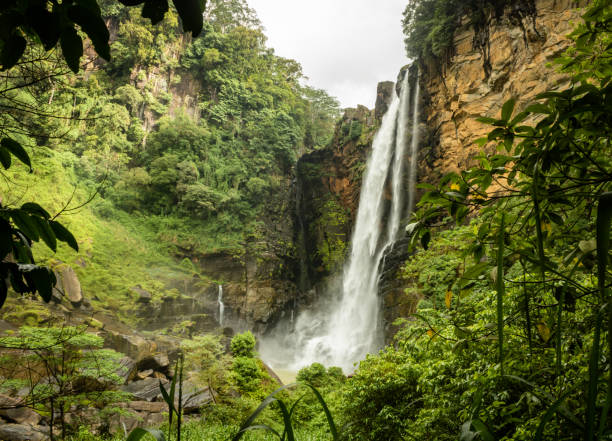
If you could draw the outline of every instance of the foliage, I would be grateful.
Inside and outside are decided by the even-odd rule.
[[[272,433],[282,441],[296,441],[294,424],[292,420],[293,411],[300,400],[296,401],[289,407],[282,399],[275,397],[287,389],[297,386],[299,384],[290,384],[277,389],[265,398],[257,409],[244,421],[239,430],[232,439],[232,441],[237,441],[241,439],[247,431],[261,429]],[[282,419],[282,423],[281,430],[277,430],[269,425],[263,424],[254,424],[257,419],[266,408],[273,403],[277,403]],[[312,385],[308,383],[302,383],[301,386],[306,387],[314,394],[323,410],[326,415],[329,431],[334,441],[339,439],[335,423],[325,401],[317,389]]]
[[[249,331],[247,331],[241,334],[237,334],[232,338],[230,346],[232,353],[235,357],[241,357],[254,358],[254,350],[256,342],[254,335]]]
[[[83,53],[83,41],[78,31],[85,33],[92,43],[97,54],[106,60],[110,60],[109,31],[103,19],[100,7],[96,1],[71,0],[59,3],[33,0],[10,1],[5,4],[0,17],[4,27],[0,42],[0,60],[3,70],[9,69],[19,62],[26,49],[27,39],[40,42],[46,51],[53,49],[59,41],[66,62],[73,72],[77,73],[80,67],[79,63]],[[172,0],[183,21],[184,31],[190,31],[195,36],[200,33],[203,23],[202,14],[203,10],[201,0]],[[143,3],[142,16],[150,19],[152,25],[160,22],[168,10],[168,0],[118,0],[123,4],[133,6]]]
[[[498,19],[502,16],[506,7],[511,6],[509,14],[515,19],[520,20],[535,14],[534,1],[527,0],[409,0],[403,14],[403,29],[406,36],[405,42],[408,57],[421,60],[437,60],[445,62],[452,54],[455,30],[459,27],[462,17],[466,15],[477,36],[474,41],[476,45],[488,44],[488,33],[482,31],[487,29],[492,16]]]
[[[59,413],[62,430],[62,438],[66,436],[68,429],[65,422],[65,413],[74,405],[86,402],[91,406],[101,408],[117,400],[126,399],[122,395],[110,390],[111,386],[120,384],[124,381],[118,374],[121,368],[118,362],[122,355],[109,349],[102,349],[103,339],[97,335],[86,333],[83,328],[69,327],[38,327],[22,326],[17,335],[0,338],[0,345],[5,351],[0,362],[0,369],[3,378],[16,380],[6,386],[24,388],[28,391],[23,404],[49,416],[51,420]],[[53,440],[53,428],[51,424],[49,436]]]
[[[387,347],[380,355],[367,357],[345,388],[344,421],[361,423],[348,426],[348,439],[403,439],[408,436],[420,439],[551,439],[608,439],[610,431],[609,411],[612,398],[611,371],[609,239],[612,166],[610,144],[610,3],[595,1],[585,13],[584,23],[573,35],[577,45],[559,61],[565,71],[574,74],[569,88],[539,95],[539,102],[515,113],[515,99],[505,103],[498,118],[479,118],[493,129],[480,145],[486,146],[473,168],[445,176],[437,187],[421,185],[428,190],[419,203],[419,208],[408,228],[415,246],[419,241],[424,247],[406,267],[406,276],[417,283],[417,294],[426,296],[415,316],[416,320],[399,333],[393,346]],[[478,216],[471,224],[440,235],[436,231],[451,219],[458,225],[466,225],[466,218]],[[415,267],[432,261],[421,279]]]

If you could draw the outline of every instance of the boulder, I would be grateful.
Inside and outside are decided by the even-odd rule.
[[[135,376],[141,380],[142,380],[148,377],[151,377],[154,372],[152,369],[148,369],[148,370],[138,372]]]
[[[41,441],[47,438],[47,429],[42,427],[37,426],[33,427],[29,425],[17,424],[0,424],[0,440],[7,441]]]
[[[151,355],[156,348],[156,344],[145,339],[137,334],[129,333],[123,333],[112,331],[108,331],[108,333],[105,337],[105,345],[136,360],[140,360]]]
[[[145,303],[150,303],[150,302],[152,298],[152,294],[146,290],[141,287],[141,285],[137,285],[133,287],[130,289],[138,295],[138,302]]]
[[[70,302],[74,307],[80,307],[82,303],[83,299],[80,282],[79,281],[77,275],[72,267],[68,266],[64,266],[60,271],[61,282],[63,290],[64,295]]]
[[[20,424],[26,424],[32,426],[38,425],[41,419],[40,415],[32,410],[22,405],[22,401],[18,399],[10,397],[6,395],[0,394],[0,417],[8,421]]]
[[[157,413],[167,412],[168,410],[167,404],[164,402],[159,402],[137,401],[130,401],[127,406],[130,409],[138,412]]]
[[[119,367],[115,373],[124,380],[124,384],[129,381],[134,379],[137,371],[136,362],[132,358],[125,356],[119,360]]]
[[[198,412],[202,406],[213,402],[213,395],[208,387],[201,388],[191,381],[187,380],[183,382],[183,389],[182,406],[183,410],[186,414]],[[178,406],[178,398],[175,402],[175,406]]]
[[[143,380],[135,381],[121,388],[122,390],[131,394],[139,400],[142,401],[157,401],[161,399],[161,393],[159,387],[160,380],[165,387],[170,382],[150,377]]]
[[[109,431],[111,434],[124,433],[130,433],[135,427],[157,427],[167,421],[167,416],[163,413],[132,412],[132,415],[122,415],[112,420],[109,427]]]
[[[142,371],[151,370],[157,372],[161,372],[167,375],[170,365],[170,361],[168,355],[164,353],[161,353],[150,356],[144,358],[138,362],[138,369]]]

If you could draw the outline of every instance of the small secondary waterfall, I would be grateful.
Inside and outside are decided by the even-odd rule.
[[[218,286],[218,295],[217,299],[218,309],[219,319],[218,321],[221,326],[223,325],[224,317],[224,313],[223,292],[223,287],[220,283]]]
[[[275,368],[295,370],[317,361],[328,366],[339,366],[346,372],[353,372],[355,363],[381,348],[384,342],[380,298],[378,294],[381,264],[386,252],[398,238],[405,205],[404,194],[404,158],[406,150],[410,110],[413,116],[413,124],[418,124],[418,84],[411,110],[410,101],[409,71],[405,72],[399,99],[395,94],[375,136],[362,185],[359,204],[351,242],[351,250],[343,271],[341,286],[327,291],[339,293],[322,299],[318,306],[301,312],[296,316],[292,332],[286,332],[286,327],[279,327],[278,331],[261,340],[260,355]],[[418,129],[412,129],[412,149],[418,148]],[[390,205],[384,194],[388,184],[391,191]],[[413,201],[415,196],[409,196],[409,200]]]

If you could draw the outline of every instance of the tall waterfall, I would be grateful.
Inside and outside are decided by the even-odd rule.
[[[224,317],[224,313],[223,292],[223,287],[220,283],[218,286],[218,294],[217,299],[218,309],[219,319],[218,321],[221,326],[223,325]]]
[[[409,178],[409,195],[407,212],[410,214],[414,211],[415,205],[417,174],[418,142],[419,144],[419,124],[418,126],[419,110],[420,88],[418,77],[418,73],[417,71],[416,91],[415,89],[413,108],[413,124],[412,128],[410,157],[411,157],[408,176]]]
[[[381,264],[385,254],[397,238],[405,206],[403,194],[404,184],[403,160],[405,155],[410,109],[410,92],[408,71],[406,71],[402,84],[400,99],[393,93],[393,99],[374,138],[371,153],[366,166],[351,244],[351,250],[343,271],[341,286],[327,289],[330,295],[320,301],[318,306],[298,314],[291,332],[276,332],[261,341],[259,350],[263,358],[275,368],[295,370],[317,361],[328,366],[339,366],[346,372],[353,372],[355,363],[382,347],[384,341],[380,298],[378,292]],[[388,184],[391,190],[391,204],[387,202],[384,191]],[[413,114],[417,114],[418,96],[415,96]],[[413,146],[419,146],[413,132]]]

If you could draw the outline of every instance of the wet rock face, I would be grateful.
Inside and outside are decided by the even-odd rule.
[[[473,165],[473,158],[481,150],[473,141],[486,135],[491,127],[475,121],[478,116],[499,117],[503,103],[510,98],[517,99],[517,111],[522,110],[540,93],[550,89],[559,89],[568,84],[567,77],[548,65],[555,58],[562,54],[570,43],[566,36],[573,28],[573,24],[579,20],[580,12],[575,9],[581,2],[566,0],[537,0],[535,22],[528,18],[520,22],[505,17],[490,26],[490,76],[483,69],[483,56],[480,50],[473,45],[474,30],[466,24],[455,33],[455,53],[442,77],[433,66],[423,66],[422,81],[427,99],[425,110],[427,120],[426,126],[431,138],[429,145],[433,146],[422,162],[420,169],[426,181],[434,182],[443,174],[464,169]]]
[[[392,81],[386,81],[384,82],[380,82],[377,87],[377,93],[374,113],[376,118],[380,120],[387,111],[392,99],[392,94],[394,93],[395,85]]]

